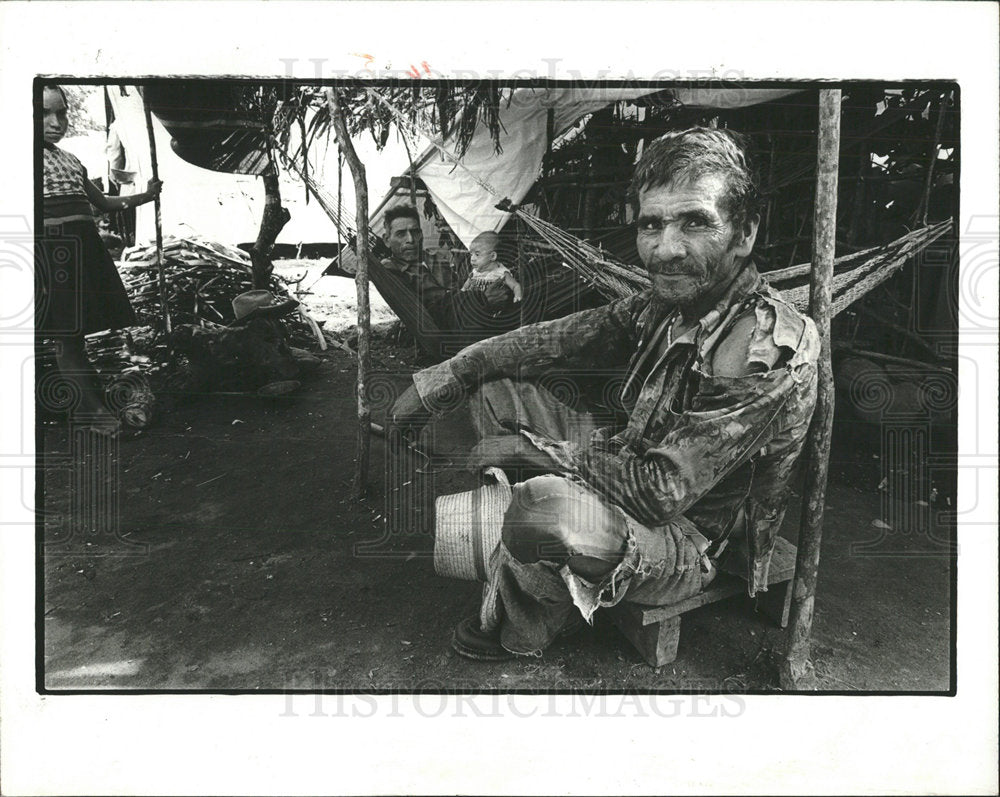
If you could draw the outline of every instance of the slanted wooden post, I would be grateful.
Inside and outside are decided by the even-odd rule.
[[[831,361],[830,329],[833,264],[835,250],[840,134],[841,89],[825,89],[819,91],[819,118],[816,192],[815,197],[809,312],[817,327],[821,342],[818,370],[818,391],[816,407],[807,436],[805,481],[791,610],[788,648],[780,668],[781,688],[790,689],[805,685],[810,669],[810,639],[813,616],[834,410],[834,390]]]
[[[349,135],[343,108],[334,90],[328,89],[326,93],[327,101],[336,134],[337,143],[349,166],[355,187],[357,236],[357,270],[355,276],[358,310],[357,315],[358,350],[357,393],[358,436],[355,478],[355,496],[360,499],[367,494],[370,451],[371,415],[367,392],[367,381],[370,358],[370,315],[368,270],[369,248],[368,204],[366,171],[354,148]]]

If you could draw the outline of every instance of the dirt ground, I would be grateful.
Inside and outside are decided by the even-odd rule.
[[[488,664],[468,662],[449,650],[454,624],[478,608],[479,584],[438,577],[432,566],[432,536],[426,531],[388,534],[383,442],[373,438],[370,496],[359,503],[351,497],[355,447],[354,361],[349,353],[331,347],[317,374],[293,395],[276,398],[208,394],[181,402],[145,432],[123,436],[103,452],[59,419],[44,424],[45,531],[43,637],[45,687],[52,689],[282,690],[287,689],[406,690],[693,689],[738,691],[777,689],[776,654],[786,636],[740,595],[685,614],[678,659],[657,670],[646,665],[606,618],[553,646],[540,658]],[[950,679],[951,561],[933,535],[945,535],[925,508],[911,502],[882,506],[879,429],[840,418],[836,427],[812,645],[817,689],[842,691],[947,691]],[[434,426],[434,447],[442,456],[432,474],[414,474],[411,488],[423,494],[458,492],[475,484],[472,476],[453,465],[473,439],[468,417],[460,411]],[[381,341],[373,354],[383,390],[374,411],[377,421],[414,368],[413,350]],[[782,534],[795,539],[798,514],[797,492]],[[96,506],[108,506],[112,522],[102,522]],[[891,532],[872,526],[889,513]]]

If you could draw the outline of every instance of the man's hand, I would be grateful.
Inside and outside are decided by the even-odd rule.
[[[415,387],[411,384],[395,402],[390,412],[390,423],[400,431],[409,430],[418,432],[431,420],[431,413],[424,405]]]

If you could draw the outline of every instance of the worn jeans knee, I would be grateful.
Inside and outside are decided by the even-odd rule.
[[[644,605],[665,605],[679,601],[698,593],[714,578],[715,570],[706,566],[707,560],[704,554],[708,547],[708,541],[691,521],[682,516],[665,525],[652,529],[633,521],[629,524],[635,539],[635,547],[626,558],[630,581],[627,600]]]
[[[573,570],[590,577],[603,575],[620,561],[624,552],[628,529],[620,512],[600,499],[594,492],[566,478],[554,475],[546,475],[530,479],[516,486],[504,520],[502,539],[513,556],[522,563],[545,561],[557,564],[568,564]]]

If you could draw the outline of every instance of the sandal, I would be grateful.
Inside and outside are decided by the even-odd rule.
[[[499,640],[499,631],[486,632],[481,630],[478,616],[472,616],[464,619],[456,626],[451,646],[455,652],[466,658],[478,661],[504,661],[514,659],[516,654],[503,648]]]
[[[571,637],[577,634],[582,630],[586,623],[582,616],[577,613],[575,617],[571,617],[563,627],[557,634],[557,638],[566,638]]]

